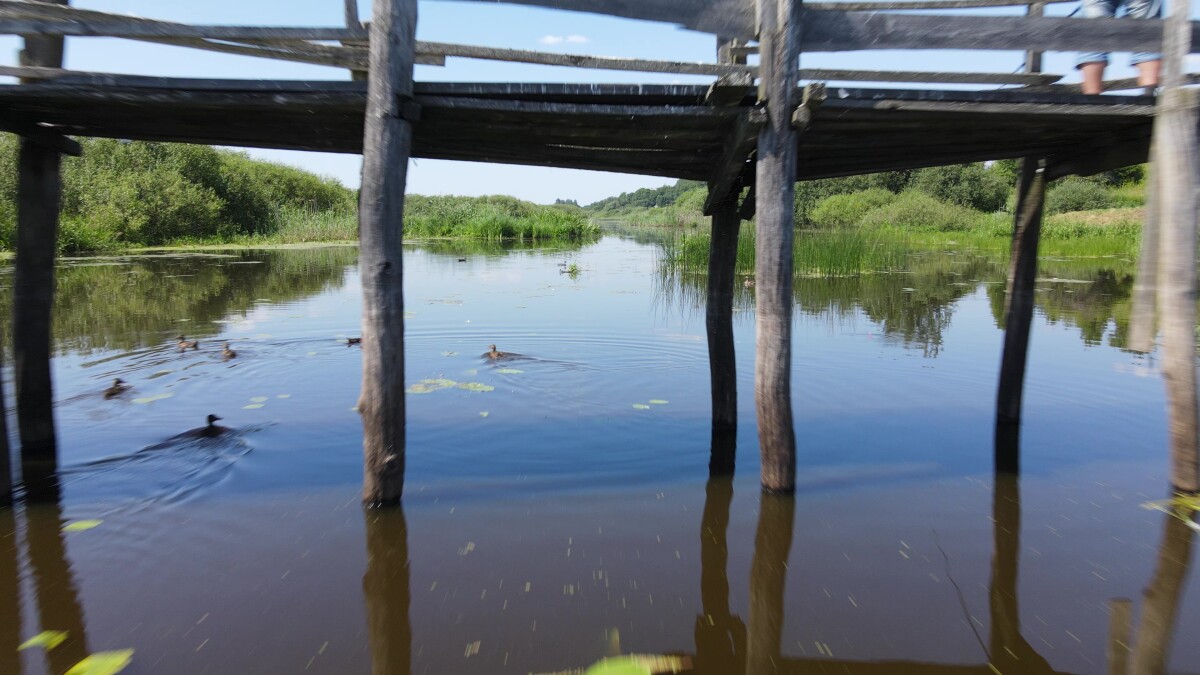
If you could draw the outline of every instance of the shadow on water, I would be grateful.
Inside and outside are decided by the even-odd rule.
[[[367,567],[362,584],[373,673],[380,675],[407,675],[411,673],[412,628],[409,615],[411,600],[407,521],[401,506],[383,509],[365,509],[364,514],[368,556]]]
[[[1196,510],[1179,507],[1164,515],[1164,529],[1154,573],[1144,590],[1141,613],[1133,653],[1133,673],[1155,675],[1168,672],[1170,648],[1179,614],[1179,607],[1192,560]],[[1120,643],[1109,648],[1110,659],[1114,653],[1127,659],[1126,648]]]

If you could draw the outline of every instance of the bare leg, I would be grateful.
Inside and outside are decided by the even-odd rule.
[[[1081,93],[1088,94],[1098,94],[1102,93],[1102,84],[1106,63],[1101,61],[1084,63],[1079,66],[1083,77]]]
[[[1159,81],[1159,75],[1161,60],[1153,60],[1139,63],[1137,65],[1139,72],[1138,82],[1139,86],[1148,87],[1154,87],[1158,85]]]

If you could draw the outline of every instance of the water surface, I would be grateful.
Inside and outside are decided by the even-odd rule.
[[[796,280],[793,388],[800,468],[794,501],[760,496],[753,396],[754,290],[739,286],[735,302],[740,422],[736,478],[709,481],[710,425],[702,278],[661,274],[652,242],[610,235],[584,247],[411,246],[405,250],[407,381],[422,391],[408,396],[408,470],[403,511],[363,511],[359,504],[362,429],[354,407],[360,384],[360,351],[345,340],[359,334],[360,287],[354,247],[70,259],[60,266],[54,370],[64,489],[62,504],[0,513],[0,672],[62,672],[89,652],[133,648],[129,672],[546,673],[582,668],[612,653],[679,653],[703,673],[762,672],[760,663],[776,663],[786,672],[928,672],[932,665],[1004,672],[1104,672],[1111,599],[1134,599],[1134,630],[1143,644],[1172,633],[1171,671],[1200,670],[1200,601],[1194,576],[1184,576],[1192,530],[1141,503],[1166,496],[1166,423],[1156,358],[1124,350],[1132,264],[1118,259],[1043,262],[1027,380],[1021,482],[992,482],[992,410],[1000,350],[1004,263],[962,251],[913,257],[905,270],[850,278]],[[1179,613],[1166,628],[1139,621],[1144,587],[1179,600]],[[233,431],[220,439],[176,438],[211,412]],[[68,630],[69,641],[49,652],[14,648],[43,629]],[[135,387],[112,401],[100,393],[117,376]],[[491,343],[523,357],[496,362],[481,357]],[[64,523],[101,519],[93,529],[63,533]],[[176,334],[201,341],[200,350],[179,352]],[[223,341],[239,356],[221,360]]]

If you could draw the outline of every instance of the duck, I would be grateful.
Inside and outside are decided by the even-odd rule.
[[[362,341],[362,337],[351,337],[347,339],[347,346],[357,345],[361,345]]]
[[[237,352],[231,349],[228,342],[225,342],[222,352],[222,358],[225,360],[229,360],[237,357]]]
[[[754,279],[748,278],[744,280],[743,285],[746,288],[755,288],[755,283]]]
[[[103,394],[105,399],[110,399],[120,395],[132,387],[119,378],[115,378],[112,385],[108,388],[104,390]]]
[[[495,344],[489,344],[489,351],[481,355],[484,358],[492,360],[497,360],[514,358],[518,358],[522,355],[516,353],[508,352],[498,351]]]
[[[176,336],[178,350],[182,352],[188,349],[198,350],[199,343],[198,340],[187,340],[184,335],[181,334]]]
[[[214,414],[209,414],[206,419],[207,423],[206,426],[190,430],[182,436],[196,438],[215,438],[229,432],[230,428],[214,424],[222,418]]]

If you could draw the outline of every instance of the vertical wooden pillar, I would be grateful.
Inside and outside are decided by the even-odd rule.
[[[1038,158],[1026,157],[1022,164],[1005,304],[1005,331],[996,407],[996,438],[995,469],[1000,472],[1015,473],[1019,471],[1019,458],[1018,443],[999,442],[1003,435],[1019,433],[1024,376],[1034,301],[1038,248],[1045,189],[1045,173]]]
[[[781,651],[782,628],[784,619],[784,602],[789,553],[792,541],[795,512],[795,500],[793,496],[764,492],[760,499],[760,508],[750,578],[746,657],[746,674],[767,675],[780,672],[783,666]]]
[[[412,630],[409,614],[411,601],[409,559],[406,519],[402,508],[385,510],[370,510],[365,513],[368,562],[363,581],[363,592],[367,615],[368,638],[371,656],[371,672],[378,675],[409,675],[411,671]]]
[[[714,433],[719,431],[734,433],[737,427],[737,386],[736,359],[733,338],[732,311],[737,244],[740,222],[735,191],[730,197],[717,203],[711,218],[712,225],[707,285],[706,324],[711,381],[712,411],[712,426]],[[733,462],[731,457],[720,462],[732,473]]]
[[[363,292],[363,384],[358,406],[364,425],[364,502],[371,505],[396,504],[402,495],[405,465],[405,413],[402,237],[406,176],[412,141],[412,112],[413,73],[417,0],[375,0],[371,30],[369,87],[365,119],[363,162],[359,213],[360,269]]]
[[[1042,71],[1043,51],[1027,50],[1025,57],[1024,73],[1039,73]],[[1044,15],[1044,3],[1039,2],[1035,2],[1027,6],[1026,13],[1027,17],[1040,17]]]
[[[796,134],[792,126],[798,80],[799,28],[795,10],[801,4],[793,0],[761,0],[756,4],[760,29],[760,72],[759,99],[765,102],[769,120],[759,134],[756,174],[756,343],[755,388],[762,471],[762,486],[767,491],[785,493],[795,491],[795,438],[791,405],[791,358],[793,258],[793,199],[797,157]]]
[[[18,227],[13,289],[13,349],[17,415],[21,448],[22,476],[29,501],[55,501],[58,497],[56,437],[52,405],[53,391],[51,370],[52,310],[55,285],[55,259],[61,189],[60,158],[58,151],[23,138],[20,142],[18,168]],[[27,36],[19,63],[26,66],[62,67],[64,45],[62,36]],[[67,0],[53,0],[54,4],[67,4]]]
[[[1195,515],[1190,511],[1164,515],[1164,532],[1153,577],[1145,587],[1133,658],[1132,674],[1165,673],[1181,599],[1190,567],[1195,533],[1180,516],[1191,518]]]

